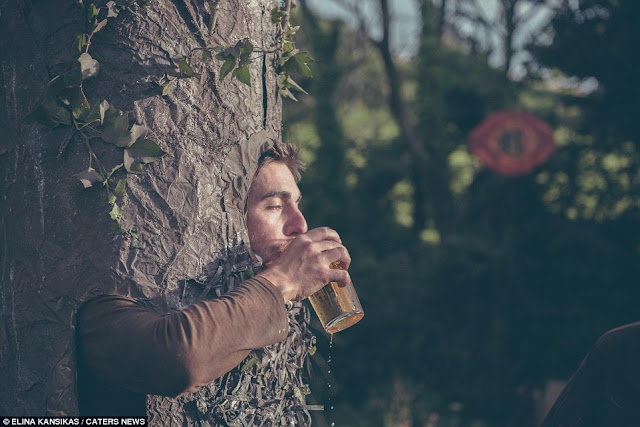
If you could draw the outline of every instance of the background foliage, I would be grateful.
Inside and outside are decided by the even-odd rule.
[[[549,379],[568,379],[598,335],[615,326],[637,320],[639,246],[638,94],[638,57],[633,53],[640,36],[635,20],[640,4],[630,1],[553,1],[507,0],[489,2],[441,0],[416,3],[421,25],[416,55],[395,51],[392,45],[394,14],[385,0],[365,2],[336,1],[358,25],[323,18],[301,0],[293,18],[302,25],[296,43],[316,60],[310,64],[314,78],[298,81],[309,93],[285,105],[285,137],[298,143],[309,166],[302,183],[303,208],[310,226],[328,225],[338,230],[355,260],[350,269],[367,315],[359,325],[334,336],[332,374],[328,374],[322,355],[328,352],[326,339],[319,339],[315,391],[318,401],[326,398],[328,379],[333,385],[330,395],[337,408],[316,419],[319,426],[335,421],[339,426],[402,425],[528,426],[537,423],[536,403]],[[530,175],[509,178],[484,169],[467,151],[467,136],[491,111],[525,108],[555,128],[558,151]]]

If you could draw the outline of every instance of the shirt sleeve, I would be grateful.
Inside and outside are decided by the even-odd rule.
[[[156,314],[134,299],[118,296],[103,296],[87,302],[79,312],[77,323],[79,343],[79,355],[95,377],[104,383],[130,390],[137,393],[176,396],[203,386],[237,366],[252,349],[259,348],[284,340],[288,331],[288,320],[281,293],[267,280],[258,276],[244,282],[234,290],[219,298],[195,304],[181,311],[164,316]]]

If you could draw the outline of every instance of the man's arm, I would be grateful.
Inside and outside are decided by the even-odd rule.
[[[237,366],[247,355],[251,349],[260,348],[284,340],[288,331],[287,316],[280,291],[264,278],[256,277],[246,281],[231,292],[217,299],[192,305],[186,309],[166,316],[160,316],[150,311],[134,299],[116,296],[106,296],[87,302],[78,315],[77,323],[81,357],[96,378],[108,384],[127,389],[138,393],[177,396],[207,384]]]

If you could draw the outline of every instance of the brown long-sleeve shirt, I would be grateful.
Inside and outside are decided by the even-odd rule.
[[[102,296],[85,303],[78,314],[77,323],[80,412],[87,415],[136,415],[144,413],[144,395],[149,394],[177,396],[205,385],[237,366],[252,349],[261,348],[285,339],[288,331],[288,320],[281,293],[267,280],[258,276],[244,282],[232,291],[217,299],[197,303],[181,311],[164,316],[156,314],[134,299],[118,296]]]

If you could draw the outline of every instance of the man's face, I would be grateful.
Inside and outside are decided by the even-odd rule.
[[[262,166],[254,178],[249,192],[247,210],[247,224],[252,250],[266,262],[271,260],[278,256],[290,242],[298,235],[307,232],[307,222],[298,207],[301,197],[301,193],[289,168],[283,162],[273,161]]]

